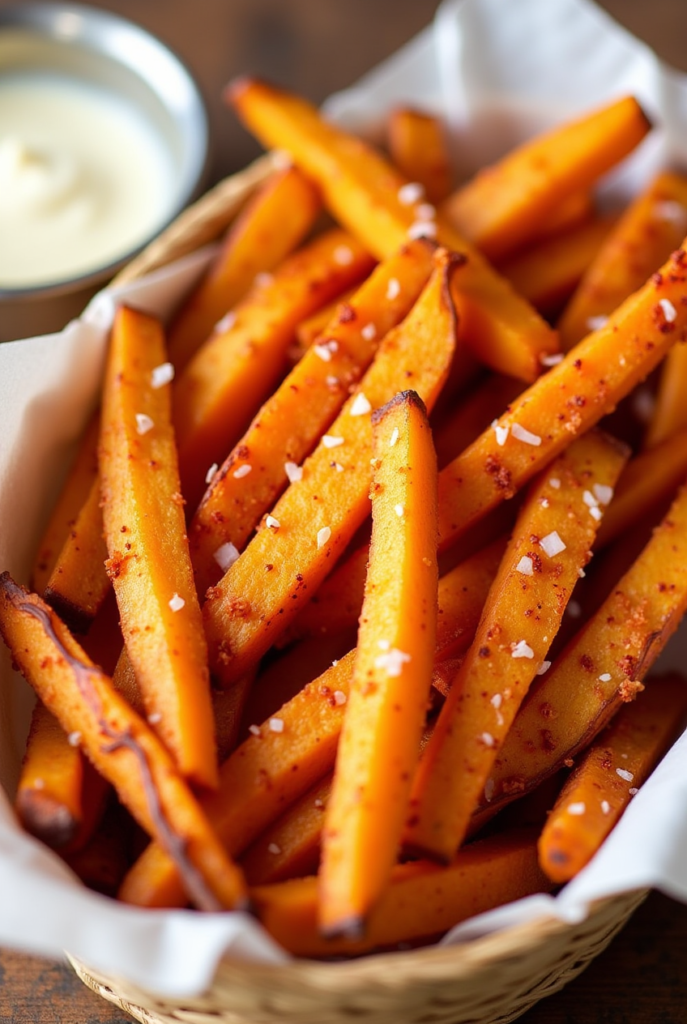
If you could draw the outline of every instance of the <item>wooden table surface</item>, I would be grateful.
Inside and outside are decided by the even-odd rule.
[[[438,4],[434,0],[167,0],[90,0],[139,22],[163,39],[184,59],[199,81],[208,104],[214,143],[212,180],[243,166],[259,151],[220,101],[221,88],[231,76],[244,72],[263,75],[305,94],[316,102],[351,83],[428,24]],[[654,893],[611,946],[580,978],[521,1017],[523,1024],[681,1024],[687,1020],[687,908]],[[0,950],[0,1023],[13,1024],[122,1024],[131,1019],[85,989],[66,965]],[[671,64],[687,71],[687,3],[683,0],[604,0],[602,6],[659,52]],[[17,0],[0,0],[0,6]]]

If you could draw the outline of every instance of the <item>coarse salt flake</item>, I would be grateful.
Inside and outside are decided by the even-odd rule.
[[[552,531],[540,540],[540,545],[548,557],[554,557],[566,549],[566,545],[561,538],[557,531]]]
[[[259,287],[266,287],[272,284],[274,277],[271,273],[267,272],[259,272],[254,279],[254,284]]]
[[[420,201],[424,196],[424,188],[420,182],[412,182],[403,185],[397,193],[399,201],[403,205],[407,206],[412,205]]]
[[[344,705],[347,701],[347,696],[344,692],[340,690],[336,690],[333,695],[335,703],[338,707]]]
[[[234,544],[229,541],[221,545],[213,554],[214,559],[224,573],[232,566],[239,556],[239,552]]]
[[[436,208],[430,203],[425,202],[418,205],[415,210],[415,215],[418,221],[433,221],[436,215]]]
[[[369,341],[374,339],[376,337],[377,331],[376,325],[371,322],[364,326],[361,330],[361,335],[364,339]]]
[[[396,648],[392,648],[388,651],[380,655],[376,658],[374,663],[376,668],[384,669],[389,677],[397,677],[401,675],[404,664],[410,662],[411,656],[407,653]]]
[[[152,370],[151,377],[151,384],[154,390],[162,387],[173,380],[175,372],[174,366],[170,361],[159,365]]]
[[[687,219],[687,211],[683,205],[679,202],[674,200],[660,200],[655,203],[654,208],[656,215],[663,220],[672,221],[682,225]]]
[[[328,387],[333,388],[338,387],[341,383],[338,377],[334,375],[329,375],[325,377],[325,382]]]
[[[611,486],[595,483],[592,488],[595,496],[600,504],[607,505],[611,502],[614,494],[614,490]]]
[[[173,596],[168,602],[170,609],[174,612],[180,611],[185,605],[184,599],[180,597],[176,592]]]
[[[213,463],[209,468],[206,474],[205,478],[205,482],[209,485],[214,476],[218,469],[218,463]]]
[[[325,434],[322,438],[322,442],[325,448],[331,449],[339,446],[344,444],[344,437],[329,435]]]
[[[495,433],[497,444],[500,446],[504,446],[508,436],[510,427],[507,425],[500,425],[498,420],[494,420],[491,425]]]
[[[331,527],[326,526],[317,531],[317,548],[320,549],[327,544],[330,539],[331,535]]]
[[[393,447],[399,439],[400,434],[399,429],[395,427],[391,435],[389,442],[389,447]]]
[[[73,731],[68,734],[68,742],[70,746],[74,747],[78,746],[81,740],[82,736],[81,731]]]
[[[399,503],[394,506],[394,510],[396,514],[399,518],[402,518],[405,512],[404,505]]]
[[[395,278],[391,278],[387,284],[386,298],[391,301],[399,296],[401,289],[399,281]]]
[[[360,416],[368,414],[372,411],[372,407],[369,401],[363,392],[358,392],[350,408],[350,416]]]
[[[281,853],[281,848],[277,843],[271,842],[268,846],[268,852],[274,855],[277,855]]]
[[[602,800],[600,805],[603,814],[606,815],[610,813],[611,807],[610,803],[606,800]]]
[[[322,344],[318,343],[313,345],[313,351],[319,358],[325,362],[330,362],[332,357],[332,351],[329,344]]]
[[[587,318],[586,325],[590,331],[596,331],[601,329],[608,323],[608,316],[604,315],[598,315]]]
[[[162,714],[159,712],[153,712],[147,716],[147,721],[152,725],[159,724],[162,720]]]
[[[559,364],[563,360],[564,356],[562,353],[553,353],[549,354],[542,354],[540,357],[540,364],[546,367],[552,367]]]
[[[583,491],[583,500],[586,505],[591,508],[597,507],[598,503],[597,498],[588,490]]]
[[[216,323],[214,329],[216,333],[224,333],[229,331],[234,325],[236,321],[236,314],[234,311],[230,311]]]
[[[480,738],[484,744],[488,747],[492,747],[495,745],[495,741],[493,735],[488,732],[483,732]]]
[[[261,731],[260,726],[256,725],[257,724],[253,724],[249,726],[248,730],[252,735],[257,736],[261,736]]]
[[[493,695],[490,702],[495,709],[499,709],[501,707],[503,698],[502,699],[502,694],[498,693]]]
[[[552,488],[557,490],[560,489],[561,483],[560,478],[553,477],[548,480],[549,484]]]
[[[436,224],[430,220],[421,220],[415,222],[408,227],[407,234],[410,239],[429,238],[436,238],[437,230]]]
[[[302,479],[303,469],[295,463],[291,461],[287,461],[284,466],[287,477],[290,483],[294,483],[299,481]]]
[[[552,662],[547,660],[543,660],[536,673],[538,676],[545,674],[551,666]]]
[[[628,791],[629,795],[633,796],[637,794],[638,790],[639,791],[637,787],[631,787]]]
[[[527,556],[523,556],[516,566],[516,571],[524,575],[533,576],[533,561],[531,557]]]
[[[269,719],[269,730],[276,733],[282,733],[284,730],[284,722],[282,719],[275,717]]]
[[[533,446],[537,446],[541,445],[542,441],[541,437],[529,431],[517,423],[513,423],[511,427],[511,432],[513,437],[522,442]]]
[[[617,768],[616,770],[616,774],[625,781],[629,782],[633,781],[634,777],[633,773],[625,769]]]
[[[600,521],[603,517],[603,513],[601,509],[597,506],[593,507],[590,507],[589,512],[592,517],[597,521]]]
[[[550,504],[549,500],[545,497],[544,496],[541,500],[541,506],[544,508],[549,508]]]
[[[348,266],[353,262],[354,256],[353,252],[348,246],[342,245],[336,247],[333,254],[333,258],[335,263],[342,266]]]
[[[675,307],[670,300],[664,298],[659,300],[659,304],[663,312],[666,322],[670,323],[674,322],[677,317],[677,312]]]
[[[135,415],[137,432],[140,435],[144,435],[154,427],[154,422],[148,414],[138,413]]]
[[[319,809],[323,807],[324,807],[324,801],[320,798],[316,798],[314,801],[314,806]]]
[[[534,656],[534,650],[529,646],[525,640],[520,640],[512,647],[511,654],[512,658],[525,658],[532,659]]]
[[[266,527],[274,530],[278,530],[280,526],[280,521],[271,515],[267,515],[265,522]]]
[[[391,645],[390,641],[386,639],[379,639],[377,643],[378,648],[382,650],[387,651],[390,649]]]
[[[584,578],[586,577],[586,573],[584,569],[580,567],[577,571],[578,578]]]
[[[245,463],[238,467],[233,473],[233,477],[237,479],[241,479],[250,474],[252,467],[249,463]]]
[[[584,802],[576,802],[568,805],[567,810],[569,814],[575,816],[579,816],[584,814],[586,810],[586,806]]]
[[[339,462],[333,461],[331,464],[332,468],[333,468],[338,472],[342,472],[344,471],[344,467]]]

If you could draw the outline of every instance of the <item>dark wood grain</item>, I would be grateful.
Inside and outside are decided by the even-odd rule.
[[[259,150],[220,101],[222,87],[232,76],[245,72],[266,76],[301,92],[316,102],[353,81],[404,43],[430,21],[438,3],[432,0],[220,0],[90,0],[141,23],[168,43],[184,59],[199,81],[208,104],[215,147],[210,177],[214,180],[245,165]],[[654,893],[612,945],[579,979],[520,1018],[524,1024],[680,1024],[687,1020],[687,908]],[[5,950],[0,952],[0,1022],[7,1024],[121,1024],[130,1019],[87,990],[66,966]],[[669,62],[687,71],[687,4],[682,0],[607,0],[601,5],[652,46]],[[17,0],[0,0],[1,6]]]

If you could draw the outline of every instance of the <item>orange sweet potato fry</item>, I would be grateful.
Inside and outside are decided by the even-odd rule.
[[[113,689],[110,679],[89,660],[59,618],[37,595],[29,594],[5,573],[0,576],[0,631],[23,675],[68,734],[78,733],[81,748],[99,771],[115,787],[121,799],[142,827],[160,842],[178,868],[189,898],[202,910],[232,909],[244,905],[245,891],[241,873],[226,854],[185,782],[176,770],[170,756],[150,728]]]
[[[666,357],[662,369],[656,400],[656,404],[645,440],[645,447],[650,450],[677,432],[687,430],[687,403],[684,398],[687,394],[687,346],[681,345],[673,347]]]
[[[170,328],[168,347],[169,358],[179,373],[213,330],[216,324],[247,294],[257,274],[272,272],[306,235],[321,207],[316,188],[295,167],[289,167],[270,178],[251,199],[231,227],[209,271],[178,312]]]
[[[410,243],[378,267],[345,306],[340,306],[321,343],[309,350],[264,405],[214,477],[190,525],[190,543],[198,590],[201,595],[220,579],[226,566],[223,556],[229,545],[240,552],[265,512],[270,509],[290,479],[298,476],[301,461],[308,455],[339,412],[354,385],[371,362],[382,337],[407,315],[432,273],[432,246],[422,240]],[[244,476],[245,467],[250,466],[250,473]]]
[[[641,688],[641,682],[677,627],[687,607],[687,489],[682,489],[642,552],[591,619],[585,624],[527,697],[496,760],[488,788],[490,811],[531,789],[587,746],[625,702],[631,701]]]
[[[433,204],[439,203],[447,197],[451,188],[451,168],[443,125],[438,118],[408,107],[394,109],[389,116],[387,128],[389,150],[393,163],[410,182],[421,185],[428,201]]]
[[[517,711],[548,652],[581,571],[587,563],[602,512],[629,452],[606,435],[594,431],[573,442],[533,484],[524,502],[498,572],[490,590],[473,643],[448,694],[414,779],[405,838],[408,847],[447,862],[460,846],[500,748]]]
[[[609,727],[585,751],[560,793],[547,821],[538,843],[540,865],[550,879],[559,884],[570,880],[585,866],[618,821],[633,796],[682,729],[687,715],[687,682],[678,675],[649,680],[647,688],[635,701],[621,708]]]
[[[661,266],[681,243],[687,229],[687,178],[673,173],[665,172],[657,177],[648,190],[632,203],[608,236],[581,282],[559,322],[562,347],[567,351],[590,332],[595,325],[613,312],[629,295],[642,286],[649,276]]]
[[[115,320],[105,376],[100,453],[103,516],[109,559],[106,566],[114,586],[126,648],[148,716],[154,716],[155,728],[185,776],[199,785],[217,785],[217,766],[206,647],[189,554],[171,419],[169,386],[156,380],[156,369],[166,362],[164,339],[159,323],[145,314],[121,306]]]
[[[356,395],[352,396],[314,453],[304,462],[302,478],[289,486],[271,513],[271,524],[266,522],[216,587],[209,590],[203,612],[212,670],[222,686],[231,685],[254,666],[324,578],[369,512],[371,433],[370,411],[382,406],[401,389],[412,385],[428,407],[432,406],[443,384],[455,343],[455,314],[448,289],[452,274],[462,272],[463,265],[444,250],[438,250],[436,270],[406,320],[386,336]]]
[[[687,304],[682,301],[687,295],[687,255],[682,249],[673,254],[660,272],[621,305],[605,325],[577,345],[565,358],[509,405],[509,410],[439,474],[439,547],[448,548],[467,528],[505,499],[511,497],[528,480],[579,435],[588,430],[655,367],[674,342],[687,338]]]
[[[603,174],[625,157],[640,143],[652,126],[634,97],[625,97],[587,115],[543,134],[511,151],[498,163],[481,171],[467,184],[456,191],[442,206],[442,212],[454,227],[463,233],[491,259],[500,259],[527,243],[538,223],[572,194],[589,188]]]
[[[438,568],[436,557],[436,458],[426,411],[415,392],[401,392],[373,415],[372,537],[352,686],[337,755],[332,793],[327,807],[319,881],[319,923],[324,934],[362,934],[369,913],[382,896],[398,854],[412,776],[418,761],[436,646]]]
[[[208,467],[222,460],[240,437],[263,400],[270,394],[286,364],[286,352],[297,325],[304,317],[369,273],[374,261],[357,242],[343,231],[331,230],[289,257],[268,280],[258,282],[234,311],[235,317],[209,338],[183,371],[174,390],[174,420],[179,450],[179,462],[184,494],[191,507],[195,507],[202,494]]]
[[[53,571],[56,561],[97,476],[97,447],[100,427],[98,416],[94,414],[80,442],[75,458],[39,544],[32,570],[31,581],[33,589],[39,594],[43,594]]]
[[[556,313],[571,295],[596,256],[615,222],[613,217],[599,217],[582,223],[561,234],[557,234],[518,253],[500,265],[500,271],[533,306],[544,314]]]
[[[312,877],[252,888],[251,896],[260,920],[273,937],[293,954],[308,957],[322,957],[344,954],[360,954],[405,942],[436,937],[464,919],[527,895],[550,890],[551,886],[537,865],[535,837],[533,831],[521,831],[472,843],[459,852],[450,866],[442,867],[423,861],[399,865],[393,871],[390,885],[369,918],[364,938],[325,938],[319,933],[317,925],[317,879]]]
[[[422,221],[424,203],[406,186],[410,183],[370,146],[324,121],[315,108],[302,99],[257,80],[241,79],[229,86],[226,96],[246,125],[268,146],[288,150],[297,164],[321,187],[324,201],[337,220],[358,237],[380,260],[389,257],[411,236],[431,232],[441,244],[468,257],[465,273],[455,281],[454,299],[459,311],[461,336],[473,348],[479,359],[499,371],[530,382],[540,373],[540,355],[557,351],[557,336],[522,297],[486,262],[481,253],[444,220]]]

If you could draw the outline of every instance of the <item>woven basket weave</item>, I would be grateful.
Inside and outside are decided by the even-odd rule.
[[[553,919],[543,919],[459,946],[429,948],[366,957],[348,962],[322,963],[301,960],[278,966],[222,959],[208,992],[180,1003],[140,989],[129,982],[99,973],[70,957],[75,972],[88,987],[145,1024],[278,1024],[349,1024],[353,1020],[379,1024],[500,1024],[516,1019],[540,999],[559,990],[605,948],[647,894],[642,891],[598,902],[584,922],[570,926]],[[215,187],[184,213],[116,277],[114,284],[128,283],[198,249],[221,236],[251,193],[273,173],[279,161],[269,154]]]

